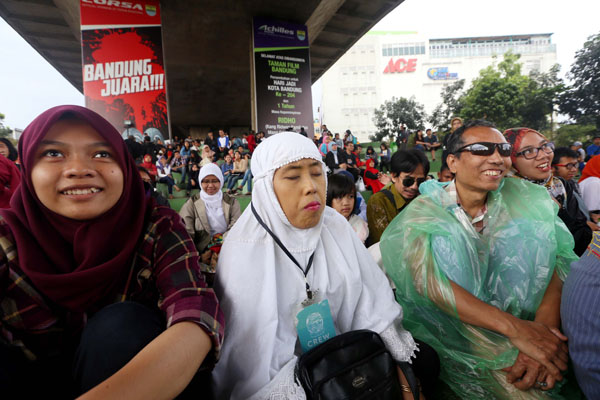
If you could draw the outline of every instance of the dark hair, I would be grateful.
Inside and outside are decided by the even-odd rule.
[[[458,149],[459,149],[464,145],[464,141],[462,139],[464,132],[471,128],[478,127],[487,127],[497,129],[494,123],[484,120],[476,120],[472,121],[469,121],[457,129],[452,133],[448,135],[447,146],[448,154],[455,154],[457,158],[460,158],[460,153],[456,153]]]
[[[384,148],[385,146],[385,150],[388,150],[388,148],[387,144],[382,142],[380,145],[380,149],[382,145]]]
[[[444,162],[443,162],[440,168],[440,171],[438,172],[442,173],[445,170],[449,170],[449,166]]]
[[[407,173],[412,173],[420,164],[423,167],[425,176],[428,175],[430,167],[429,161],[423,152],[417,149],[412,149],[408,150],[400,150],[394,153],[391,158],[390,170],[393,174],[398,175],[402,172]]]
[[[374,150],[372,146],[368,146],[366,152],[366,154],[369,154],[374,153]]]
[[[12,161],[16,161],[18,157],[18,153],[16,149],[10,140],[6,138],[0,138],[0,142],[4,143],[7,147],[9,151],[8,157],[7,158]]]
[[[554,150],[554,156],[552,161],[552,165],[558,164],[559,163],[561,158],[564,157],[578,159],[578,155],[577,152],[567,147],[559,147]]]
[[[328,185],[327,192],[326,205],[331,207],[332,201],[333,199],[345,197],[347,195],[353,194],[355,197],[355,205],[356,203],[356,187],[354,183],[351,179],[344,175],[340,174],[333,174],[328,177]]]
[[[431,130],[433,129],[430,128],[426,129],[426,132],[433,131]]]

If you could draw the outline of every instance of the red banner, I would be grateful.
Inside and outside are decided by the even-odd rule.
[[[166,91],[166,80],[163,60],[159,0],[129,1],[103,0],[80,0],[82,38],[83,78],[84,94],[86,98],[86,106],[102,115],[108,120],[121,132],[125,131],[127,121],[140,132],[148,132],[153,138],[159,130],[163,139],[169,137]]]

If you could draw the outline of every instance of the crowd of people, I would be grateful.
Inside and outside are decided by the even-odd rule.
[[[513,128],[502,132],[486,120],[464,122],[456,117],[442,141],[431,129],[410,132],[403,126],[394,143],[363,148],[349,129],[342,136],[323,127],[321,138],[308,139],[306,132],[283,132],[267,137],[262,132],[230,137],[223,129],[199,139],[136,142],[132,136],[125,140],[103,117],[81,106],[58,106],[43,112],[25,129],[16,150],[10,141],[0,139],[0,258],[0,393],[23,397],[144,398],[307,399],[320,389],[351,398],[444,398],[451,392],[460,398],[536,399],[563,398],[567,386],[591,399],[600,397],[600,313],[596,304],[600,296],[600,133],[582,153],[582,143],[558,148],[541,133],[529,128]],[[394,363],[392,383],[376,386],[370,357],[353,369],[345,350],[348,334],[363,330],[376,333],[382,350]],[[323,343],[337,343],[336,364],[328,364],[330,384],[308,385],[298,366]],[[155,188],[157,183],[166,185],[168,198],[181,189],[189,196],[177,213]],[[243,211],[236,194],[246,185],[252,201]],[[442,164],[436,179],[429,170],[438,156]],[[571,365],[576,379],[565,378]]]

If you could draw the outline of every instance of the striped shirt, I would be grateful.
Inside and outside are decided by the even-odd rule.
[[[192,240],[186,230],[180,216],[169,208],[154,206],[146,228],[141,237],[131,266],[125,270],[119,279],[120,283],[113,294],[98,304],[97,309],[116,302],[134,301],[155,309],[159,309],[165,314],[166,328],[178,322],[189,321],[197,323],[211,338],[213,350],[203,367],[210,367],[218,358],[224,334],[224,318],[213,289],[208,288],[199,266],[199,256]],[[17,249],[9,227],[5,220],[0,219],[0,341],[20,347],[29,359],[34,359],[60,353],[76,338],[87,321],[88,315],[71,312],[53,303],[37,290],[19,267]]]
[[[445,188],[445,190],[450,197],[454,199],[458,207],[456,210],[457,213],[463,214],[462,217],[467,219],[473,227],[479,234],[483,234],[488,224],[487,213],[487,203],[480,209],[475,217],[471,218],[471,217],[462,206],[456,189],[456,185],[453,179]],[[463,222],[463,219],[458,216],[459,221]]]
[[[579,385],[588,399],[600,399],[600,393],[600,257],[600,232],[596,231],[593,235],[593,239],[586,251],[579,260],[571,263],[571,271],[564,283],[561,301],[561,317],[564,333],[568,337],[569,353],[573,363],[576,377]]]

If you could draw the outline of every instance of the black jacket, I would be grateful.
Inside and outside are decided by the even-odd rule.
[[[335,158],[333,152],[331,152],[331,151],[327,153],[325,159],[325,163],[333,174],[334,170],[339,168],[339,162],[343,163],[344,162],[341,158],[340,152],[338,149],[337,153],[338,157],[338,163],[335,162]]]
[[[572,180],[566,181],[559,177],[565,187],[566,191],[566,201],[563,199],[556,199],[564,205],[559,210],[558,215],[565,224],[573,236],[575,243],[574,251],[579,257],[583,254],[590,243],[592,239],[592,230],[587,224],[587,217],[580,209],[577,199],[573,193],[576,189],[576,184]]]

